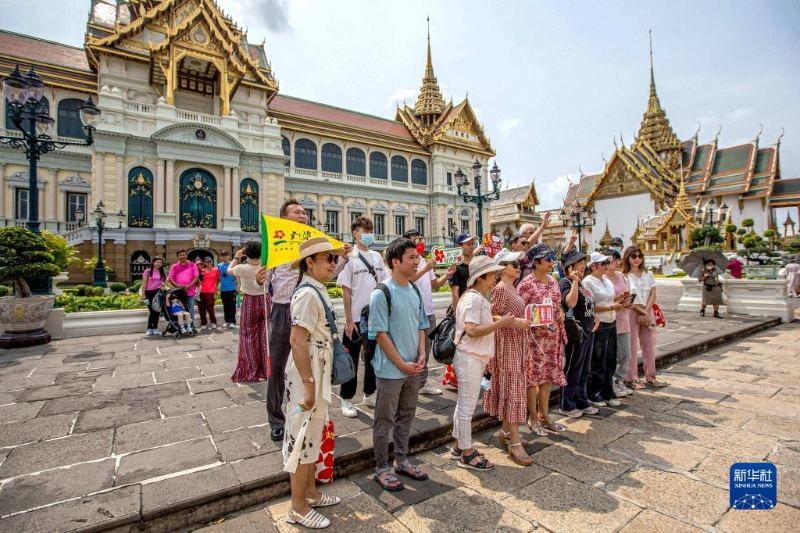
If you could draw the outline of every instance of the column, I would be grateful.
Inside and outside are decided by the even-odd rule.
[[[223,213],[223,218],[231,218],[231,201],[232,195],[231,172],[232,168],[227,166],[224,169],[224,180]]]
[[[161,213],[165,212],[165,203],[164,199],[165,185],[165,178],[164,167],[165,161],[162,159],[157,159],[156,176],[154,187],[156,213]]]
[[[45,206],[46,220],[51,221],[58,221],[57,206],[57,193],[58,185],[57,176],[58,170],[51,168],[50,173],[49,182],[46,186],[46,199]]]
[[[105,163],[105,153],[95,153],[96,158],[95,179],[94,201],[89,204],[98,204],[104,197],[104,185]],[[87,210],[91,211],[92,210],[87,207]]]
[[[5,192],[6,188],[5,177],[5,163],[0,162],[0,221],[5,217]]]
[[[175,181],[174,172],[174,160],[169,159],[166,163],[166,178],[165,182],[166,192],[166,200],[165,213],[175,213],[174,200]]]
[[[124,156],[120,155],[116,155],[116,193],[115,202],[116,206],[115,211],[118,212],[121,208],[124,212],[128,206],[124,206],[127,188],[124,173]]]
[[[240,218],[240,201],[239,168],[233,168],[233,172],[231,194],[231,200],[232,214],[233,218]]]

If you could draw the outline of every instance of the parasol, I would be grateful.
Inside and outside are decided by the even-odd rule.
[[[713,260],[716,265],[716,269],[719,274],[725,273],[728,265],[728,259],[723,255],[721,251],[714,249],[700,249],[693,251],[683,258],[680,264],[680,268],[686,272],[688,276],[695,278],[699,277],[700,272],[708,260]]]

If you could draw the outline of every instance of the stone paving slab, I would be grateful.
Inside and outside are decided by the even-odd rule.
[[[42,521],[83,520],[87,507],[107,510],[75,524],[75,530],[126,526],[145,519],[153,532],[187,528],[286,493],[288,487],[279,449],[270,439],[264,404],[265,383],[234,384],[228,378],[236,363],[236,332],[218,330],[189,339],[154,338],[132,335],[64,339],[42,347],[0,351],[0,479],[0,531],[19,523],[24,532],[38,515]],[[604,514],[621,513],[608,523],[619,529],[641,514],[642,503],[630,502],[603,489],[643,468],[695,469],[699,476],[713,451],[725,434],[703,434],[699,429],[724,428],[755,436],[749,448],[767,457],[769,443],[797,438],[796,394],[798,379],[790,348],[798,338],[791,325],[758,333],[743,345],[714,346],[772,324],[769,320],[745,317],[714,320],[672,310],[665,304],[669,327],[658,331],[661,372],[676,384],[665,389],[639,391],[619,409],[604,408],[597,417],[562,421],[571,431],[534,440],[528,452],[543,459],[528,469],[510,463],[491,433],[475,434],[497,466],[495,479],[458,468],[440,452],[424,452],[434,481],[402,496],[421,507],[437,497],[444,503],[486,499],[496,521],[488,530],[507,523],[510,530],[555,529],[567,523],[555,508],[537,509],[528,503],[519,510],[498,510],[496,506],[523,494],[542,502],[539,491],[528,492],[535,483],[588,487],[587,499],[611,504]],[[352,474],[347,494],[350,500],[335,513],[334,524],[358,531],[374,531],[367,524],[390,530],[429,530],[430,517],[409,518],[410,504],[400,499],[384,501],[384,493],[366,474]],[[358,404],[358,419],[343,418],[336,398],[329,412],[336,428],[337,473],[344,476],[371,466],[372,410]],[[441,397],[420,397],[412,439],[412,453],[447,443],[456,393],[447,390]],[[593,528],[596,511],[577,502],[577,524]],[[271,514],[261,528],[287,530],[281,516]],[[444,369],[432,361],[429,381],[436,384]],[[696,367],[678,361],[690,353],[699,353]],[[767,342],[781,360],[774,365],[763,347]],[[477,409],[476,428],[493,424]],[[781,501],[791,506],[798,498],[796,489]],[[655,508],[651,511],[684,522],[688,520]],[[735,389],[736,385],[760,387],[762,395],[751,394],[755,389]],[[708,462],[709,487],[718,489]],[[131,500],[138,500],[138,512],[129,513]],[[244,517],[236,523],[253,524]],[[524,438],[535,438],[525,429]],[[354,512],[364,520],[353,521]]]

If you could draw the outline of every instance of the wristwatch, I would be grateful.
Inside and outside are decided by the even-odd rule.
[[[307,379],[301,379],[302,383],[314,383],[315,381],[313,376],[311,376]]]

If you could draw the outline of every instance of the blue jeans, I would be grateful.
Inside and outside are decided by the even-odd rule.
[[[568,342],[565,348],[565,365],[564,370],[568,384],[560,389],[560,408],[564,411],[571,411],[577,409],[584,409],[590,406],[587,393],[587,388],[594,341],[594,333],[589,332],[582,343],[578,344]]]
[[[188,296],[187,301],[187,310],[190,314],[191,319],[193,324],[195,317],[195,302],[196,296]]]

